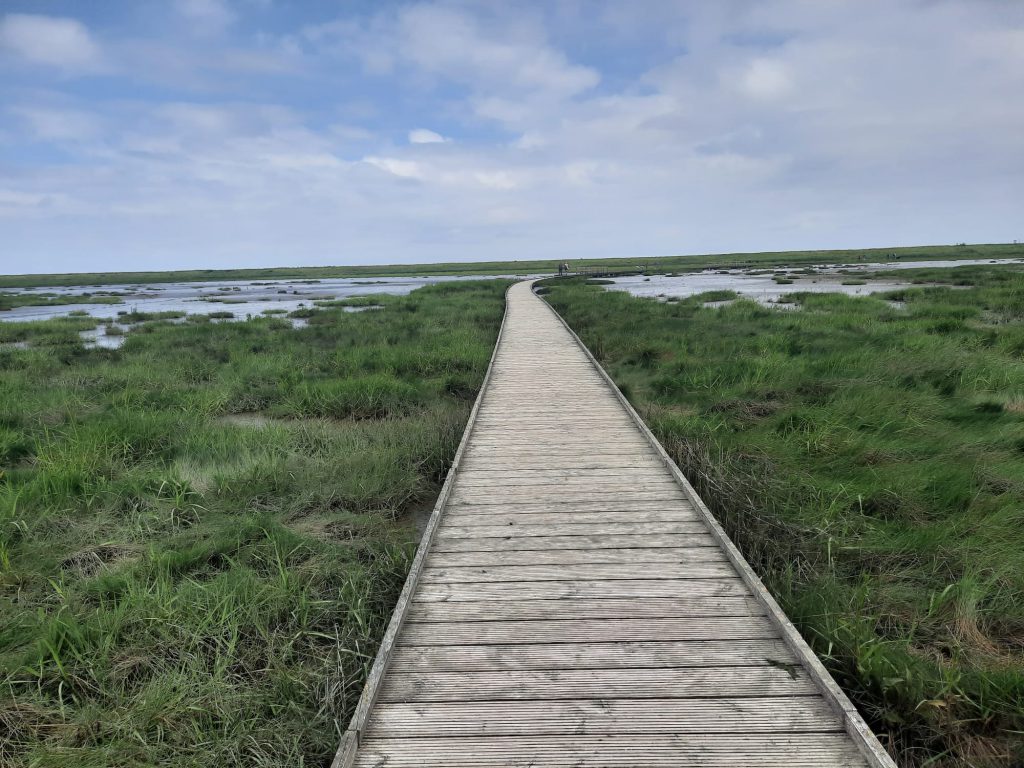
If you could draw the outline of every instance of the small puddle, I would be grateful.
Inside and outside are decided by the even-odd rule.
[[[78,333],[83,342],[83,346],[88,349],[98,348],[111,349],[118,349],[125,343],[127,332],[131,329],[127,326],[113,323],[106,326],[102,325]]]

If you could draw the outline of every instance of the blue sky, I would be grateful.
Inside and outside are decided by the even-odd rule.
[[[0,0],[0,273],[594,257],[965,242],[1003,242],[1024,237],[1024,3],[981,0],[805,0],[466,2],[389,3],[318,0]]]

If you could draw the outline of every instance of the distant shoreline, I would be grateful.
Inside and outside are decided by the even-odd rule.
[[[556,272],[561,259],[537,260],[460,262],[421,264],[304,267],[284,267],[208,270],[152,271],[0,275],[0,288],[45,287],[211,281],[394,277],[474,275],[530,274]],[[1004,259],[1024,257],[1024,244],[941,245],[832,250],[816,250],[664,256],[648,258],[579,259],[569,260],[572,266],[642,266],[651,271],[682,271],[715,267],[730,267],[785,264],[879,261],[912,259],[919,260],[961,259]]]

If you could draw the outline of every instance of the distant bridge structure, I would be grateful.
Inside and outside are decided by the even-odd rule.
[[[583,266],[574,268],[568,263],[559,264],[558,277],[577,277],[581,276],[594,278],[603,277],[617,277],[644,274],[647,270],[647,266],[641,264],[634,267]]]

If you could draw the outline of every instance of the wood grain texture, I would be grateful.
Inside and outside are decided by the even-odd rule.
[[[775,633],[769,621],[760,617],[716,617],[704,617],[699,622],[691,618],[591,619],[523,620],[493,620],[489,621],[432,623],[407,623],[402,640],[404,645],[414,646],[434,645],[530,644],[568,642],[595,642],[725,640],[771,639]]]
[[[407,738],[367,739],[357,758],[359,768],[590,768],[680,768],[685,765],[706,768],[735,768],[745,766],[764,768],[855,768],[866,764],[849,737],[839,733],[811,733],[807,734],[734,734],[638,735],[489,737],[475,738]]]
[[[714,597],[674,597],[665,598],[575,598],[564,600],[529,599],[517,600],[504,600],[498,611],[492,601],[422,602],[414,599],[407,620],[414,622],[487,621],[506,620],[557,619],[683,618],[698,619],[709,617],[764,616],[764,608],[750,596]]]
[[[808,696],[816,694],[816,689],[805,673],[799,670],[790,671],[777,667],[761,665],[705,668],[652,668],[519,671],[513,672],[475,672],[393,673],[388,675],[379,700],[392,703],[499,701],[519,700],[536,701],[567,699],[669,699],[708,698],[709,691],[725,698],[780,696]]]
[[[441,646],[417,646],[399,645],[394,651],[391,670],[402,672],[544,670],[586,669],[696,668],[763,665],[784,668],[796,666],[796,657],[780,639],[763,640],[657,641],[586,642]]]

